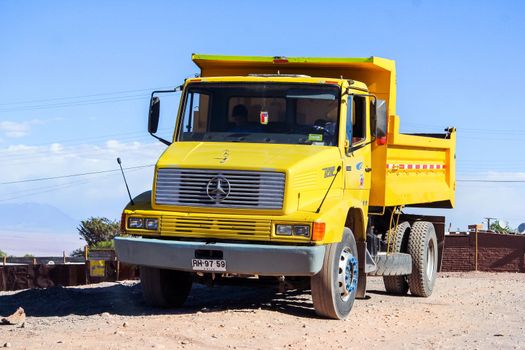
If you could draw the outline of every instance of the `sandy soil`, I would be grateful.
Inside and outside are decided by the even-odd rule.
[[[207,349],[281,349],[285,348],[338,349],[358,349],[375,347],[441,349],[469,348],[476,349],[514,349],[525,348],[525,274],[461,273],[440,274],[434,294],[429,298],[402,297],[385,295],[381,278],[369,278],[369,297],[355,302],[350,318],[345,322],[316,318],[309,294],[293,291],[282,293],[266,288],[220,286],[212,288],[196,285],[184,309],[166,310],[147,307],[142,303],[140,284],[130,281],[119,283],[106,283],[75,288],[59,288],[0,293],[0,315],[6,316],[22,305],[28,316],[25,326],[0,326],[0,347],[5,344],[14,349]]]

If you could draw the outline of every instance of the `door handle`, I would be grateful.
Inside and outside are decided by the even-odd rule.
[[[368,167],[366,167],[365,170],[365,172],[371,172],[372,170],[372,168]]]

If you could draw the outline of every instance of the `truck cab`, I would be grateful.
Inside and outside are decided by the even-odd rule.
[[[301,278],[309,280],[315,311],[322,316],[339,319],[347,318],[356,297],[365,296],[367,274],[384,275],[386,289],[399,294],[408,292],[422,296],[431,295],[439,260],[440,236],[431,222],[402,212],[404,206],[452,207],[455,183],[453,158],[455,142],[453,128],[440,135],[399,135],[399,118],[395,114],[395,70],[393,61],[378,58],[340,59],[265,57],[242,57],[194,55],[193,60],[201,69],[201,76],[187,80],[177,89],[152,93],[148,131],[156,138],[161,94],[181,90],[181,100],[172,140],[162,140],[168,146],[157,162],[152,190],[135,197],[123,211],[121,236],[114,240],[119,260],[141,266],[141,278],[145,299],[153,305],[178,306],[183,304],[195,278],[262,277]],[[408,169],[409,160],[415,169]]]

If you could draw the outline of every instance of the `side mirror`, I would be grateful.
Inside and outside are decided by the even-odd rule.
[[[160,99],[157,97],[153,97],[150,99],[150,103],[148,119],[148,132],[151,134],[156,133],[158,128],[159,121],[160,105]]]
[[[378,144],[386,144],[387,128],[387,118],[386,101],[377,99],[371,106],[371,124],[372,128],[371,130],[372,134],[376,139]]]

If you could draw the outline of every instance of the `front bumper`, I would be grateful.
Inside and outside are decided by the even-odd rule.
[[[192,271],[192,259],[196,258],[196,250],[208,250],[221,251],[227,266],[226,273],[266,275],[271,276],[312,276],[321,270],[325,252],[325,246],[306,246],[250,244],[234,243],[214,243],[179,241],[126,237],[115,237],[115,244],[116,253],[120,261],[131,264],[186,271]]]

